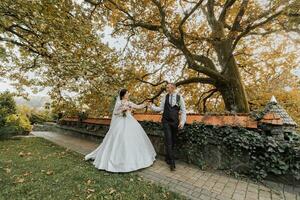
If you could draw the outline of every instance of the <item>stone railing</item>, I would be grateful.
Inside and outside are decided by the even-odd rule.
[[[227,126],[238,126],[248,128],[257,128],[258,124],[258,122],[251,118],[249,114],[238,114],[234,115],[232,114],[204,115],[188,114],[187,117],[187,124],[191,124],[194,122],[203,123],[208,125]],[[138,113],[135,113],[134,116],[138,121],[145,121],[160,122],[161,120],[161,114]],[[86,119],[81,122],[85,124],[96,125],[109,125],[111,119],[109,118],[90,118]],[[70,123],[70,124],[79,122],[79,121],[78,117],[66,117],[60,120],[64,123],[66,124]]]
[[[262,119],[258,121],[254,119],[248,114],[239,113],[237,114],[202,114],[204,115],[196,114],[188,114],[186,123],[191,124],[195,122],[199,123],[203,123],[207,125],[224,126],[237,126],[246,128],[255,129],[261,124],[276,125],[283,125],[282,121],[280,117],[274,113],[269,113],[265,115]],[[161,114],[141,113],[135,113],[134,116],[139,122],[144,121],[161,122]],[[110,118],[89,118],[82,121],[81,123],[88,125],[109,125],[111,120]],[[74,124],[79,123],[79,117],[66,117],[60,120],[64,124]]]

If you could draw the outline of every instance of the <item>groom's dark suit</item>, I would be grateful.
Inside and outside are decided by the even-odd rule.
[[[152,107],[153,110],[158,111],[163,111],[162,117],[162,121],[164,133],[165,150],[167,163],[171,165],[171,169],[175,167],[174,148],[175,143],[176,145],[176,141],[178,133],[178,127],[180,122],[179,119],[179,113],[181,110],[181,119],[182,126],[185,122],[186,117],[184,101],[181,96],[178,94],[171,95],[167,94],[163,100],[162,98],[161,105],[158,107]],[[170,102],[173,102],[173,105],[170,104]],[[169,99],[173,97],[173,99]],[[176,98],[176,102],[174,102],[175,100]]]
[[[164,105],[164,109],[162,117],[162,121],[164,133],[165,141],[165,145],[166,161],[171,164],[175,164],[174,152],[173,152],[178,132],[179,120],[179,112],[180,108],[178,104],[174,106],[170,105],[170,99],[169,101],[170,95],[168,94],[167,93]],[[176,97],[176,101],[179,102],[180,97],[177,93]]]

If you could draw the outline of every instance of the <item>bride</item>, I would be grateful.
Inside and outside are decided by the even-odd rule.
[[[110,127],[107,133],[99,147],[89,154],[85,156],[85,160],[93,159],[93,163],[96,168],[112,172],[128,172],[151,166],[155,159],[156,153],[151,142],[142,127],[132,115],[131,113],[132,109],[141,109],[147,106],[145,104],[137,105],[129,101],[129,93],[126,89],[122,89],[119,93],[113,112]]]

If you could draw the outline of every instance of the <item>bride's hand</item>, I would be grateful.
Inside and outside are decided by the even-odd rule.
[[[132,107],[128,107],[127,110],[127,111],[131,111],[130,112],[134,109]]]
[[[151,106],[152,103],[151,100],[146,100],[146,106],[149,106],[147,107]]]

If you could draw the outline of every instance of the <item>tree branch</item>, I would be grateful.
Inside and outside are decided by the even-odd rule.
[[[212,60],[206,56],[202,55],[199,55],[193,54],[194,59],[200,62],[207,67],[217,72],[217,70]]]
[[[238,28],[239,30],[241,20],[242,20],[243,15],[244,16],[246,9],[248,5],[249,0],[243,0],[243,1],[239,9],[239,11],[235,18],[235,19],[232,26],[231,32],[236,31]]]
[[[41,52],[40,52],[36,50],[32,47],[22,43],[18,42],[18,41],[6,38],[0,37],[0,41],[7,42],[18,46],[26,49],[33,53],[34,53],[38,55],[44,56],[50,58],[51,58],[51,56],[45,53]]]
[[[181,81],[179,81],[176,83],[174,84],[177,86],[189,84],[194,83],[198,83],[207,84],[214,85],[215,83],[215,81],[213,79],[204,77],[192,77]]]
[[[195,4],[191,10],[186,14],[185,15],[183,19],[181,21],[178,28],[181,35],[181,39],[183,40],[184,34],[183,30],[183,26],[184,24],[191,15],[198,9],[201,4],[202,4],[203,0],[199,0],[197,4]]]
[[[161,85],[165,83],[167,83],[167,81],[163,81],[156,83],[152,83],[148,81],[146,81],[140,78],[136,78],[136,80],[140,81],[140,82],[148,84],[155,87]]]
[[[190,83],[195,83],[212,84],[212,86],[215,82],[214,80],[210,78],[200,77],[191,77],[193,78],[189,78],[181,81],[176,82],[175,84],[177,87],[183,85],[192,84]],[[145,102],[147,100],[153,101],[154,100],[158,97],[165,91],[165,87],[162,87],[153,97],[143,100],[141,103]]]
[[[203,112],[206,113],[207,111],[206,103],[209,98],[215,93],[218,91],[216,88],[212,89],[205,93],[209,93],[203,100]]]
[[[219,14],[219,18],[218,21],[224,23],[225,23],[225,21],[228,9],[230,9],[230,7],[237,1],[235,0],[226,0],[226,1],[220,15]]]
[[[159,31],[161,27],[160,25],[155,25],[150,23],[144,22],[138,22],[134,20],[133,19],[133,23],[132,24],[128,24],[128,26],[135,27],[139,27],[144,28],[151,31]]]
[[[179,43],[182,44],[182,41],[178,40],[175,36],[174,37],[168,29],[166,23],[166,18],[165,20],[166,14],[161,4],[158,0],[151,0],[156,6],[158,9],[160,14],[161,22],[160,20],[161,25],[160,23],[163,32],[166,37],[167,37],[170,42],[176,46],[178,46]]]
[[[252,25],[248,25],[246,29],[236,37],[232,46],[232,51],[234,50],[241,38],[242,38],[249,34],[250,32],[251,31],[268,23],[282,14],[284,9],[281,9],[283,10],[277,12],[274,14],[270,16],[264,20],[256,24]]]
[[[205,13],[207,16],[208,21],[212,28],[213,26],[214,30],[217,24],[217,21],[215,16],[214,13],[215,0],[208,0],[207,3],[207,12]]]

